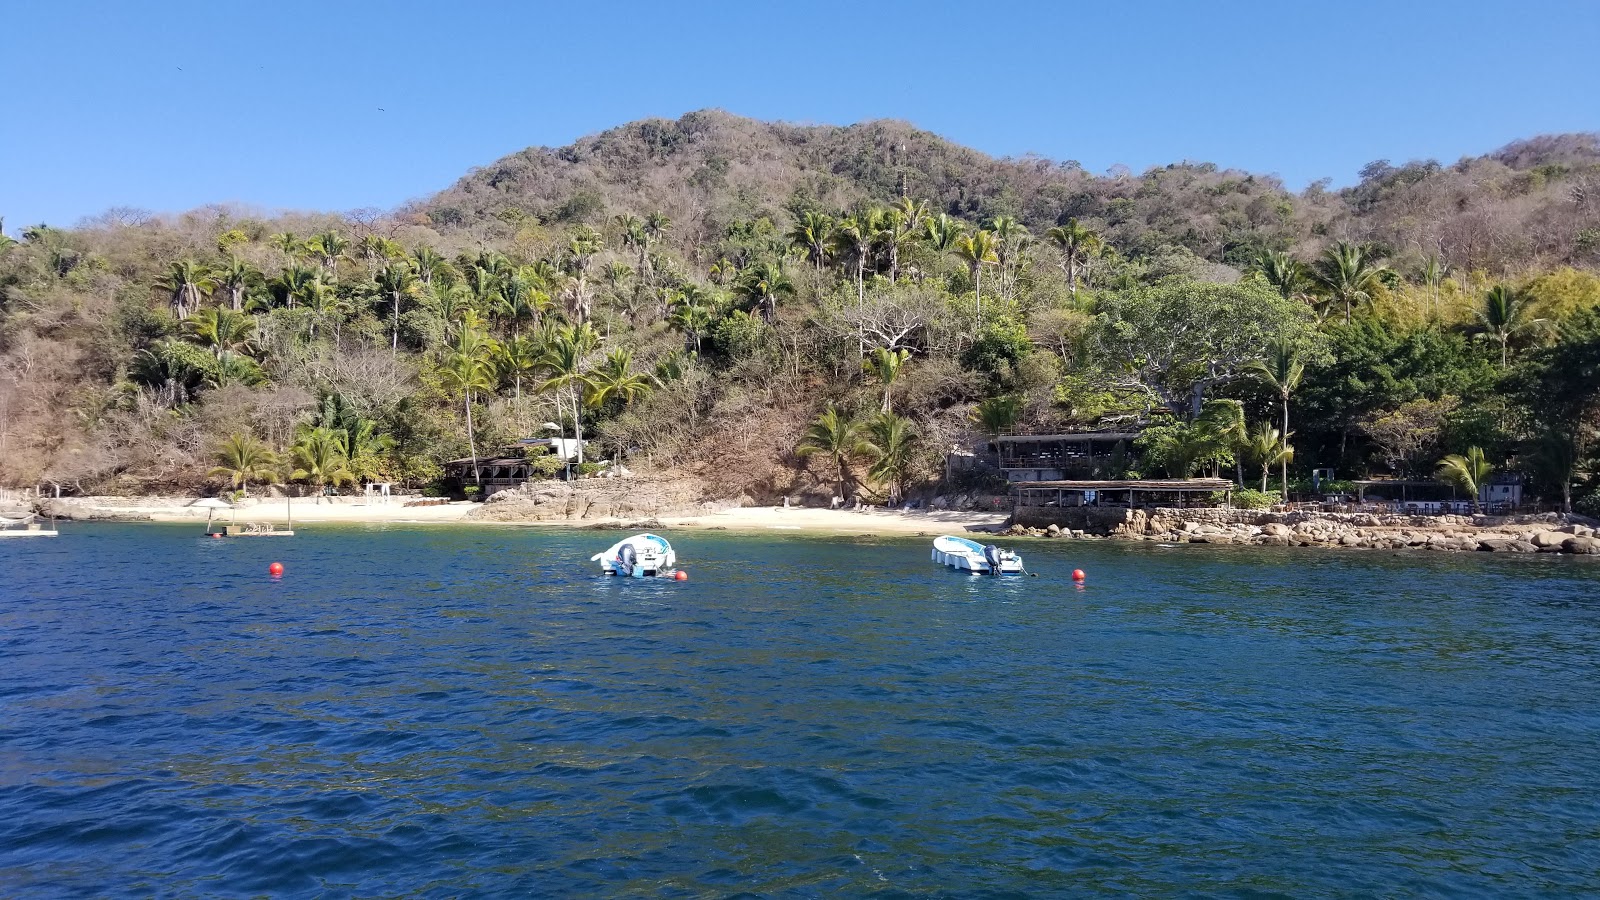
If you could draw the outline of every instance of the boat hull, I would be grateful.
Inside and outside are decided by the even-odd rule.
[[[986,575],[1021,575],[1025,572],[1021,557],[1013,552],[994,548],[992,557],[985,547],[965,538],[942,536],[935,541],[932,553],[932,561],[955,570]]]

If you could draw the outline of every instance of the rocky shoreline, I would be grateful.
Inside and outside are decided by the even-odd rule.
[[[1561,553],[1600,556],[1600,524],[1581,516],[1554,514],[1501,517],[1477,516],[1421,516],[1164,508],[1152,510],[1120,510],[1100,528],[1084,529],[1013,524],[1001,532],[1006,535],[1082,539],[1103,538],[1166,543],[1317,547],[1394,550],[1409,549],[1449,552]]]

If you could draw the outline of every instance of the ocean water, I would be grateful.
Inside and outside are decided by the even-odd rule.
[[[839,539],[670,531],[689,582],[603,580],[586,560],[617,535],[513,528],[305,528],[293,540],[203,540],[192,527],[65,525],[60,539],[0,542],[0,896],[485,897],[1567,896],[1600,893],[1600,566],[1589,559],[1030,542],[1015,544],[1038,577],[992,581],[935,568],[925,539]]]

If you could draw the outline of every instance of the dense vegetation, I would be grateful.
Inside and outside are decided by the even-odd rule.
[[[941,477],[944,451],[1006,428],[1145,425],[1143,474],[1229,473],[1268,492],[1314,468],[1416,475],[1458,478],[1513,467],[1545,498],[1594,504],[1600,396],[1600,145],[1593,134],[1540,138],[1457,163],[1370,164],[1354,188],[1289,193],[1274,179],[1195,163],[1095,176],[1070,163],[992,159],[895,122],[797,128],[707,112],[625,126],[558,150],[528,150],[474,172],[436,198],[390,213],[265,216],[219,207],[164,218],[118,209],[69,230],[36,225],[0,242],[0,481],[81,491],[134,491],[292,480],[315,486],[381,478],[421,486],[438,479],[443,460],[474,456],[555,426],[586,439],[589,456],[700,474],[727,494],[812,491],[897,500]]]

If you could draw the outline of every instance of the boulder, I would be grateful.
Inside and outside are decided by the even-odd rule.
[[[1526,553],[1537,552],[1538,547],[1529,541],[1519,540],[1515,540],[1511,545],[1510,549],[1514,552],[1521,552]]]
[[[1287,526],[1280,523],[1269,523],[1261,527],[1261,532],[1270,537],[1288,537],[1293,531]]]
[[[1585,536],[1573,536],[1563,543],[1563,549],[1569,553],[1585,555],[1600,555],[1600,538]]]
[[[1559,550],[1562,545],[1572,536],[1558,531],[1544,531],[1533,536],[1532,542],[1542,550],[1547,549]]]
[[[1061,532],[1061,528],[1058,524],[1052,523],[1046,529],[1047,534],[1052,537],[1058,536]]]
[[[1477,550],[1487,552],[1509,552],[1512,548],[1514,540],[1504,537],[1482,537],[1477,542]]]

